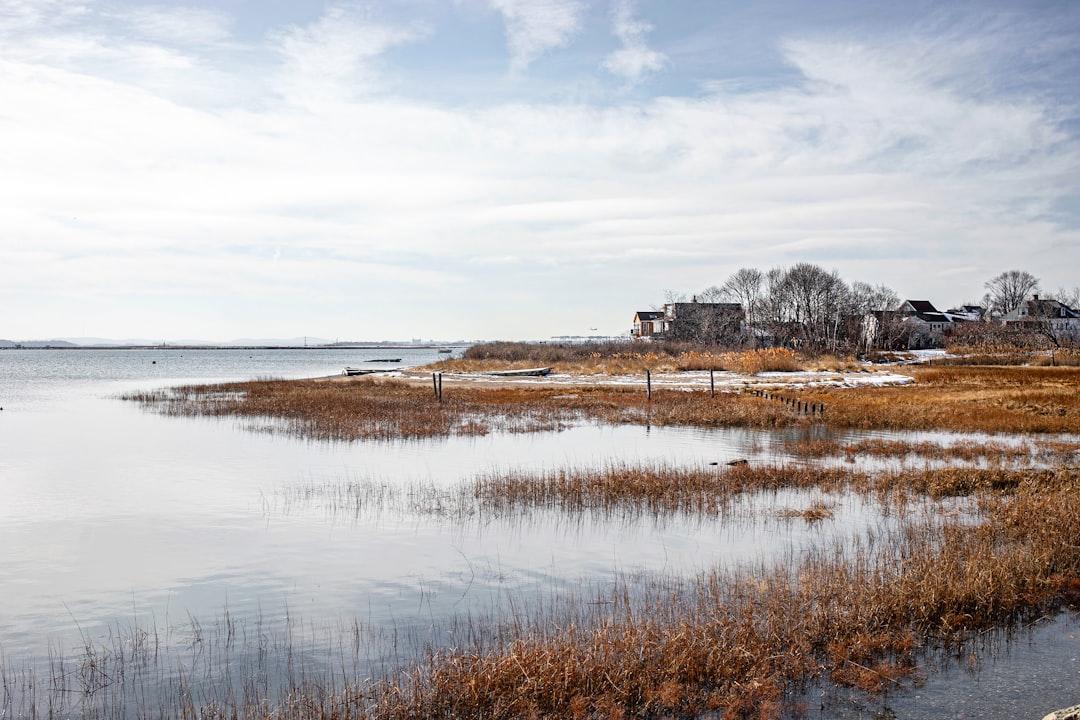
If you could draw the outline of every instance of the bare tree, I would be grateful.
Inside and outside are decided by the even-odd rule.
[[[768,333],[776,344],[787,345],[796,340],[795,325],[792,319],[791,303],[791,291],[786,282],[787,270],[781,266],[770,269],[765,275],[763,293],[754,310],[755,319],[761,329]]]
[[[714,303],[723,301],[725,298],[723,290],[715,285],[713,285],[700,291],[695,296],[699,302],[708,303]]]
[[[663,292],[665,305],[673,305],[673,304],[686,302],[686,297],[685,293],[670,289],[665,289]]]
[[[1026,271],[1014,270],[1009,270],[991,279],[985,284],[988,294],[989,309],[993,312],[999,314],[1006,314],[1019,307],[1029,294],[1037,290],[1039,285],[1039,280]]]
[[[850,292],[836,271],[829,273],[819,266],[808,263],[798,263],[785,274],[784,283],[788,290],[790,318],[798,328],[804,345],[809,349],[823,349],[833,353],[839,349],[840,331],[847,311],[850,306]]]
[[[1057,291],[1048,295],[1049,299],[1055,300],[1065,305],[1074,310],[1080,310],[1080,286],[1074,286],[1071,290],[1067,290],[1063,287],[1059,287]]]
[[[753,328],[756,321],[756,315],[763,298],[763,289],[765,277],[761,271],[754,268],[741,268],[726,280],[719,289],[722,297],[731,302],[737,302],[743,307],[747,324]]]
[[[852,309],[858,321],[852,323],[851,341],[862,351],[874,348],[891,348],[897,343],[904,331],[904,327],[895,311],[900,303],[899,295],[892,289],[882,284],[875,286],[859,281],[854,281],[851,288]]]

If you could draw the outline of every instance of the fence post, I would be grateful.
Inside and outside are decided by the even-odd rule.
[[[437,379],[437,374],[433,372],[432,374],[433,388],[434,397],[437,401],[439,398],[439,393]]]
[[[647,400],[651,401],[651,370],[647,369],[646,371],[647,391]]]
[[[443,399],[442,376],[443,376],[442,372],[438,372],[438,397],[440,403]]]
[[[715,386],[714,373],[714,369],[710,369],[710,389],[711,397],[715,397]]]

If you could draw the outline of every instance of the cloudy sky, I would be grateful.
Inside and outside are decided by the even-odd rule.
[[[663,302],[665,290],[692,293],[723,281],[741,267],[772,268],[804,261],[944,307],[980,299],[987,279],[1015,267],[1040,277],[1044,293],[1080,284],[1080,2],[1025,0],[922,1],[830,0],[382,0],[366,3],[277,0],[134,1],[128,0],[0,0],[0,339],[83,337],[227,340],[246,337],[320,337],[332,340],[545,338],[556,335],[626,333],[634,312]]]

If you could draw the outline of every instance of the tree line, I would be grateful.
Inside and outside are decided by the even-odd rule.
[[[694,303],[689,303],[684,293],[665,291],[665,306],[678,310],[679,339],[728,346],[748,346],[776,345],[794,347],[810,352],[862,354],[875,349],[896,349],[908,347],[912,327],[896,312],[902,303],[899,294],[888,286],[860,281],[846,283],[835,270],[829,272],[815,264],[802,262],[789,267],[775,267],[766,271],[748,267],[739,269],[721,284],[708,287],[693,295]],[[979,310],[979,319],[996,318],[1015,310],[1039,291],[1039,279],[1026,271],[1009,270],[986,281],[984,295],[979,301],[963,303]],[[741,322],[735,323],[720,313],[692,312],[695,303],[730,303],[741,307]],[[1080,306],[1080,286],[1070,291],[1061,290],[1046,296],[1072,308]]]

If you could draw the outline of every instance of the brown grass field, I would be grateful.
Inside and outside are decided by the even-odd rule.
[[[915,382],[900,387],[786,388],[777,394],[826,407],[822,413],[801,412],[789,403],[747,393],[659,389],[648,400],[642,388],[590,384],[585,370],[579,384],[516,383],[471,384],[447,378],[443,399],[436,399],[430,382],[367,377],[198,386],[131,395],[127,398],[164,413],[237,417],[309,438],[342,440],[550,430],[581,421],[662,425],[776,427],[820,425],[832,429],[935,430],[1023,435],[1022,442],[996,442],[807,441],[791,449],[808,462],[797,467],[757,466],[706,468],[623,467],[484,476],[462,487],[456,501],[465,512],[520,514],[536,508],[567,513],[594,511],[721,516],[734,496],[796,487],[834,494],[860,492],[898,510],[896,527],[875,529],[851,547],[825,548],[776,565],[713,571],[659,582],[644,599],[616,590],[600,602],[584,598],[562,610],[535,617],[504,618],[494,631],[477,632],[458,646],[432,648],[394,674],[341,688],[311,682],[274,707],[273,718],[424,718],[786,718],[813,715],[802,691],[826,683],[875,696],[919,683],[927,653],[949,651],[979,632],[1007,628],[1080,604],[1080,471],[1076,439],[1041,436],[1080,433],[1080,367],[953,365],[899,368]],[[926,457],[944,465],[873,472],[814,464],[815,458]],[[806,507],[779,511],[793,521],[830,522],[831,503],[819,499]],[[473,369],[536,366],[538,357],[463,360]],[[649,359],[681,370],[712,366],[717,358],[691,360],[685,353]],[[629,359],[601,357],[552,360],[570,367],[627,361],[623,371],[639,372]],[[971,512],[960,517],[945,498],[966,498]],[[243,709],[219,716],[247,716]]]
[[[436,400],[429,379],[408,380],[379,378],[375,376],[287,381],[266,380],[190,387],[131,394],[126,397],[167,413],[274,419],[285,431],[315,438],[339,440],[473,434],[499,430],[524,432],[555,429],[581,418],[612,423],[700,426],[782,427],[817,423],[837,429],[930,430],[1000,433],[1080,433],[1080,367],[979,367],[903,368],[916,381],[910,385],[850,388],[788,388],[775,392],[793,401],[824,406],[824,413],[808,414],[789,404],[748,393],[691,390],[655,389],[648,400],[643,386],[614,386],[589,383],[586,376],[577,385],[504,382],[487,384],[465,383],[446,376],[442,402]]]

